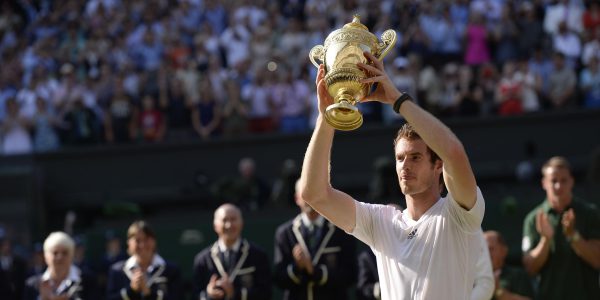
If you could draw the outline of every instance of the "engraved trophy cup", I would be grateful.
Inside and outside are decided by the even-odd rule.
[[[310,50],[309,57],[312,62],[317,68],[321,62],[325,65],[325,80],[329,94],[334,98],[334,103],[326,108],[325,119],[330,125],[337,129],[346,131],[353,130],[361,126],[363,122],[362,115],[356,106],[357,102],[368,94],[373,85],[361,83],[360,80],[366,77],[363,70],[357,68],[357,63],[369,63],[362,52],[368,51],[381,60],[394,45],[396,41],[396,34],[394,30],[388,29],[381,36],[380,42],[374,34],[370,33],[367,27],[360,23],[359,15],[355,15],[353,21],[330,33],[326,39],[323,45],[316,45]]]

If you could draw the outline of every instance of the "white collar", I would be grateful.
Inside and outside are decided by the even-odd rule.
[[[313,221],[311,221],[308,217],[306,213],[302,213],[301,216],[301,220],[304,226],[309,227],[312,225],[319,227],[319,228],[322,227],[325,221],[325,219],[324,217],[320,215]]]
[[[238,238],[234,243],[231,248],[232,251],[238,252],[240,247],[241,247],[241,238]],[[220,252],[224,252],[228,249],[227,248],[224,241],[220,239],[217,242],[218,247]]]
[[[147,272],[151,272],[158,267],[166,265],[166,263],[164,259],[159,255],[158,254],[154,254],[152,261],[149,267],[148,268]],[[139,266],[138,262],[135,256],[131,256],[126,262],[125,265],[125,269],[130,270],[131,270]]]
[[[62,291],[73,283],[76,282],[81,282],[81,273],[80,269],[76,266],[75,265],[71,265],[67,276],[64,280],[60,282],[55,291]],[[51,274],[49,269],[47,268],[45,272],[42,274],[41,279],[42,281],[46,281],[51,280]]]

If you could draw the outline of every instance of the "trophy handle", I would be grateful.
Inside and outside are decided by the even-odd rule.
[[[313,65],[318,68],[321,63],[324,63],[324,47],[321,45],[316,45],[310,50],[309,54],[309,58]],[[318,64],[316,60],[320,61]]]
[[[379,60],[383,59],[396,43],[397,36],[395,31],[391,29],[387,29],[381,36],[381,40],[382,40],[379,44],[379,53],[380,53],[378,57]]]

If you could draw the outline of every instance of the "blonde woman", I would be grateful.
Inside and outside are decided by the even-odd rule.
[[[40,275],[35,275],[27,279],[25,285],[24,300],[82,300],[97,299],[97,291],[94,280],[81,272],[81,270],[73,264],[73,260],[75,244],[72,238],[64,232],[52,232],[46,239],[43,244],[44,258],[47,265],[45,272]]]

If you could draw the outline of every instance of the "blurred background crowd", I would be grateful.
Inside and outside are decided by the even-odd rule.
[[[313,80],[317,71],[308,59],[308,52],[315,45],[322,44],[329,33],[351,21],[354,14],[378,37],[386,29],[394,29],[399,37],[396,46],[386,59],[386,65],[396,85],[416,98],[419,104],[440,117],[507,115],[572,108],[600,108],[600,75],[598,68],[600,52],[600,5],[595,1],[569,0],[512,1],[508,0],[442,1],[299,0],[295,1],[201,0],[98,0],[82,1],[18,0],[3,1],[0,16],[0,133],[3,154],[51,151],[63,146],[114,143],[136,143],[201,139],[273,132],[290,133],[308,131],[316,112]],[[372,103],[361,107],[367,124],[391,124],[398,121],[391,109]]]

